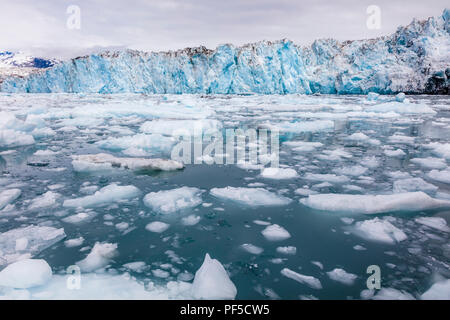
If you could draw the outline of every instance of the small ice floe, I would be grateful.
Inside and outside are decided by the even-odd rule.
[[[339,268],[335,268],[334,270],[327,272],[326,272],[329,278],[334,281],[339,282],[346,285],[353,285],[355,280],[357,279],[357,275],[350,273],[347,272],[343,269]]]
[[[334,184],[341,184],[349,182],[351,180],[346,176],[340,176],[333,174],[318,174],[308,173],[304,175],[303,179],[307,180],[314,181],[326,182]]]
[[[236,287],[230,279],[226,271],[222,265],[218,260],[210,258],[209,254],[206,254],[202,265],[195,274],[194,280],[192,284],[192,294],[195,299],[205,299],[212,300],[216,299],[225,300],[233,299],[236,297],[237,291]]]
[[[420,217],[415,219],[415,222],[444,232],[450,232],[450,229],[447,225],[447,223],[445,219],[440,217]]]
[[[124,231],[128,229],[129,227],[129,223],[125,222],[121,222],[116,224],[115,223],[115,228],[120,231]]]
[[[85,207],[83,208],[100,206],[135,198],[140,195],[139,189],[131,185],[127,186],[120,186],[114,183],[109,185],[102,188],[98,191],[91,195],[79,198],[65,200],[63,204],[64,207]]]
[[[83,244],[85,239],[82,237],[77,237],[79,238],[74,238],[64,241],[65,246],[68,248],[77,247],[82,245]]]
[[[184,135],[190,137],[195,137],[205,135],[209,135],[216,134],[220,132],[222,128],[222,124],[220,121],[212,119],[190,120],[171,120],[159,119],[157,120],[147,121],[141,125],[140,130],[145,133],[160,134],[169,136],[178,135]]]
[[[210,190],[211,195],[218,198],[228,200],[234,201],[241,204],[254,207],[261,206],[280,206],[289,204],[292,200],[283,196],[278,195],[267,190],[262,188],[229,187],[223,188],[214,188]]]
[[[255,220],[252,222],[258,225],[260,225],[267,226],[271,224],[270,222],[259,220]]]
[[[277,224],[273,224],[268,226],[263,230],[261,232],[266,239],[270,241],[282,241],[287,239],[291,237],[290,233],[285,229]]]
[[[402,102],[395,101],[389,102],[373,105],[365,109],[366,111],[373,112],[381,113],[394,112],[402,114],[428,114],[433,115],[437,112],[425,104],[411,103],[406,101]]]
[[[88,211],[86,212],[82,212],[63,218],[62,221],[67,223],[74,224],[80,224],[85,223],[93,219],[97,214],[97,213],[92,211]]]
[[[76,263],[80,267],[81,271],[87,273],[92,272],[105,267],[111,262],[114,257],[118,255],[117,244],[96,242],[94,246],[90,252],[86,257],[86,258]]]
[[[146,263],[142,261],[134,261],[136,262],[132,262],[124,264],[123,267],[124,267],[129,270],[139,273],[143,272],[147,267]]]
[[[308,286],[311,288],[316,289],[322,289],[322,286],[320,280],[312,276],[309,276],[298,273],[287,268],[285,268],[281,270],[281,274],[286,277]]]
[[[317,261],[311,261],[312,264],[315,265],[322,270],[323,270],[323,264],[321,262]]]
[[[406,153],[401,149],[392,150],[386,149],[385,151],[384,149],[384,153],[387,157],[391,157],[398,158],[402,157],[406,155]]]
[[[39,259],[25,259],[10,264],[0,272],[0,287],[6,287],[20,289],[26,289],[47,284],[52,279],[52,269],[45,260]]]
[[[419,211],[440,208],[445,208],[450,207],[450,201],[436,199],[432,198],[423,192],[409,192],[407,193],[402,193],[386,195],[361,195],[339,194],[323,194],[311,195],[307,198],[300,199],[300,202],[306,206],[319,210],[337,212],[372,214],[400,211]]]
[[[318,142],[297,141],[296,141],[287,141],[282,144],[288,146],[293,149],[291,150],[298,153],[306,152],[310,152],[314,151],[318,148],[322,147],[323,145],[322,143]]]
[[[276,123],[267,123],[261,124],[261,127],[271,130],[276,130],[280,132],[287,133],[315,132],[324,131],[331,130],[329,129],[334,129],[334,121],[328,120],[317,120],[313,121],[289,122],[288,121]]]
[[[121,158],[105,153],[98,154],[78,155],[71,156],[73,159],[72,164],[75,172],[91,172],[109,170],[115,168],[121,168],[133,170],[171,171],[183,169],[184,167],[183,163],[168,159],[162,159],[154,158],[156,159],[136,158]]]
[[[427,177],[433,180],[444,183],[449,184],[450,184],[450,170],[448,169],[446,170],[440,170],[442,171],[435,170],[431,170],[427,175]]]
[[[268,167],[270,168],[265,168],[261,171],[261,175],[263,178],[272,179],[278,180],[291,179],[298,177],[298,175],[297,171],[291,168],[282,168]]]
[[[420,178],[409,178],[407,179],[402,179],[394,181],[393,188],[393,192],[396,193],[415,192],[417,191],[430,192],[432,193],[437,191],[438,189],[439,188],[427,182]]]
[[[410,145],[414,145],[415,141],[415,137],[411,137],[399,134],[400,133],[395,133],[394,135],[388,138],[388,142],[392,144],[399,144]]]
[[[428,149],[431,149],[434,154],[445,159],[450,160],[450,143],[443,143],[437,142],[433,142],[426,145],[424,145],[422,146]]]
[[[445,160],[440,158],[428,157],[426,158],[414,158],[409,161],[416,164],[417,164],[426,169],[443,169],[447,168],[447,165]]]
[[[0,210],[1,210],[16,200],[21,194],[22,193],[20,189],[15,189],[17,188],[13,189],[8,189],[1,191],[0,192]]]
[[[37,254],[61,240],[66,236],[63,228],[57,228],[46,226],[40,226],[30,225],[30,226],[13,229],[0,234],[0,266],[3,260],[7,263],[11,263],[25,257],[29,258]]]
[[[297,251],[297,248],[294,246],[284,246],[282,247],[277,247],[276,250],[277,253],[288,255],[295,255]]]
[[[450,279],[446,279],[435,283],[424,293],[419,297],[423,300],[450,300]]]
[[[246,243],[247,244],[243,244],[240,246],[241,248],[249,253],[256,255],[257,255],[261,254],[264,250],[263,248],[256,246],[255,245]]]
[[[375,300],[415,300],[414,296],[413,296],[409,293],[403,290],[399,290],[394,288],[381,288],[376,294],[371,290],[365,290],[366,294],[362,293],[362,296],[365,296],[366,300],[367,298]]]
[[[181,220],[181,221],[183,225],[188,226],[193,226],[200,222],[200,218],[201,220],[200,216],[194,215],[190,215],[186,217],[183,217]]]
[[[408,238],[404,232],[393,225],[387,220],[385,219],[374,218],[374,219],[356,222],[352,229],[351,229],[354,234],[364,239],[371,241],[380,242],[388,244],[395,244],[404,240]]]
[[[46,208],[56,205],[57,201],[61,196],[60,194],[51,191],[47,191],[47,192],[40,196],[32,200],[28,208],[30,210],[32,210]]]
[[[145,229],[151,232],[157,233],[161,233],[167,230],[170,226],[169,224],[162,222],[158,221],[154,221],[146,225]]]
[[[57,154],[60,152],[56,152],[49,149],[45,149],[47,150],[39,150],[37,151],[32,155],[37,156],[52,156]]]
[[[152,208],[153,210],[163,214],[167,214],[195,207],[201,204],[202,200],[201,195],[204,192],[196,187],[183,187],[155,192],[148,193],[144,198],[143,201],[146,206]]]
[[[379,140],[375,139],[369,137],[363,133],[359,132],[355,133],[345,138],[349,141],[358,144],[366,144],[374,146],[377,146],[381,144],[381,143]]]
[[[356,177],[364,175],[368,170],[368,169],[369,168],[358,165],[354,165],[356,166],[350,166],[337,168],[333,169],[334,172],[340,175],[347,176],[356,176]]]

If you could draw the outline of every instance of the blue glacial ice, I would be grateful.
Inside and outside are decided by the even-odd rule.
[[[222,45],[213,50],[202,47],[166,52],[152,53],[128,50],[95,54],[66,61],[24,77],[8,77],[0,85],[0,92],[14,92],[55,93],[60,92],[83,93],[193,93],[244,94],[248,93],[271,94],[299,93],[304,94],[364,94],[369,92],[386,94],[399,92],[420,93],[448,93],[450,81],[450,69],[448,63],[450,59],[450,10],[446,9],[442,15],[422,21],[414,20],[406,27],[400,27],[391,35],[369,40],[341,41],[326,39],[318,40],[307,46],[297,45],[288,40],[256,42],[239,47],[229,44]],[[405,96],[399,95],[397,101],[402,102]]]

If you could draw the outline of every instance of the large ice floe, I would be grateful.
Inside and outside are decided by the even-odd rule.
[[[121,186],[113,183],[98,190],[94,194],[79,198],[65,200],[63,204],[64,207],[94,207],[98,206],[107,205],[113,202],[120,202],[120,201],[134,198],[140,195],[139,189],[131,185],[127,186]]]
[[[400,193],[388,195],[362,195],[340,194],[324,194],[310,195],[306,198],[300,199],[301,203],[307,206],[318,210],[338,212],[343,212],[367,214],[373,214],[400,211],[418,211],[441,208],[450,208],[450,201],[437,199],[432,198],[423,192],[411,192],[407,193]]]
[[[192,208],[198,206],[202,201],[201,195],[203,191],[197,188],[187,187],[175,188],[177,189],[159,191],[157,192],[152,192],[146,195],[143,200],[145,205],[160,213],[165,214],[171,213],[185,209]]]
[[[280,206],[289,204],[291,201],[290,199],[283,196],[278,195],[267,190],[262,188],[254,188],[232,187],[227,187],[223,188],[214,188],[210,190],[211,195],[221,199],[233,201],[243,205],[252,206]]]
[[[169,171],[182,169],[185,166],[180,162],[168,159],[156,159],[134,158],[120,158],[109,154],[101,153],[100,154],[86,155],[74,155],[72,163],[75,172],[93,172],[106,170],[110,170],[114,168],[123,168],[133,170],[144,170],[165,171]]]

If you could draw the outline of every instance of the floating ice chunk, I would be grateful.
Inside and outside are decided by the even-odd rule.
[[[264,250],[263,248],[256,246],[252,244],[249,244],[245,243],[247,244],[242,244],[241,247],[244,250],[252,254],[257,255],[261,254]]]
[[[123,231],[129,228],[129,223],[125,222],[121,222],[119,223],[118,223],[115,225],[116,229],[120,230],[118,231]]]
[[[0,147],[5,148],[9,148],[21,146],[30,145],[35,143],[33,136],[22,132],[8,129],[3,129],[5,130],[0,129]]]
[[[309,195],[309,197],[301,199],[300,202],[305,205],[314,209],[327,211],[372,214],[400,211],[419,211],[431,209],[450,207],[450,201],[435,199],[422,192],[410,192],[408,193],[402,193],[387,195],[361,195],[339,194],[327,194]]]
[[[280,180],[287,179],[292,179],[298,177],[296,170],[289,168],[276,168],[270,167],[268,168],[264,168],[261,173],[261,176],[265,178],[272,179]]]
[[[295,255],[297,251],[297,248],[293,246],[285,246],[283,247],[277,247],[276,250],[278,253],[288,255]]]
[[[263,230],[261,232],[266,239],[270,241],[282,241],[287,239],[291,237],[290,233],[287,230],[280,226],[276,224],[273,224],[268,226]]]
[[[424,104],[409,103],[403,102],[385,102],[387,103],[378,104],[370,106],[365,109],[366,111],[384,113],[390,112],[394,112],[404,114],[428,114],[432,115],[437,113],[433,109],[428,106]]]
[[[438,230],[446,232],[450,232],[450,228],[447,225],[447,223],[445,219],[440,217],[420,217],[415,219],[416,222]]]
[[[194,215],[188,215],[190,216],[184,217],[180,220],[182,221],[183,225],[188,226],[192,226],[197,224],[200,220],[201,219],[200,216]]]
[[[434,284],[424,293],[419,297],[423,300],[450,300],[450,279],[446,279],[446,280],[441,281]]]
[[[71,156],[73,159],[72,164],[74,168],[74,171],[81,172],[90,172],[108,170],[112,168],[122,168],[134,170],[156,170],[167,171],[183,169],[184,165],[180,162],[172,160],[162,159],[129,158],[121,158],[115,157],[109,154],[101,153],[100,154],[80,155]]]
[[[8,189],[6,190],[0,191],[0,210],[4,208],[8,205],[15,201],[21,194],[21,190],[19,189]]]
[[[291,199],[278,195],[267,190],[262,188],[229,187],[223,188],[214,188],[210,190],[211,195],[222,199],[234,201],[244,205],[253,206],[280,206],[289,204],[291,201]]]
[[[448,160],[450,160],[450,143],[444,143],[434,142],[427,145],[424,145],[424,147],[431,149],[433,153],[440,157],[442,157]]]
[[[67,239],[69,240],[64,241],[65,246],[69,248],[80,246],[84,243],[84,238],[82,237],[78,237],[80,238]]]
[[[72,224],[79,224],[87,222],[93,219],[97,214],[98,213],[90,211],[88,212],[82,212],[63,218],[62,221]]]
[[[427,158],[415,158],[410,160],[411,162],[419,165],[424,168],[429,169],[443,169],[447,167],[445,160],[438,158],[429,157]]]
[[[299,195],[302,196],[307,196],[312,194],[316,194],[319,192],[312,190],[311,190],[307,188],[299,188],[294,191],[294,192]]]
[[[395,181],[394,182],[393,187],[393,191],[396,193],[414,192],[417,191],[430,192],[434,192],[438,190],[438,187],[424,181],[423,179],[419,178],[410,178],[406,179],[403,179]]]
[[[357,176],[361,176],[365,174],[368,170],[368,168],[358,165],[354,165],[356,166],[350,166],[346,167],[336,168],[333,170],[334,172],[340,175]]]
[[[319,159],[329,161],[341,161],[343,157],[344,158],[347,159],[353,157],[351,156],[353,155],[348,152],[341,149],[336,149],[334,150],[325,150],[322,152],[324,153],[317,156]]]
[[[135,187],[130,185],[128,186],[120,186],[114,183],[102,188],[98,191],[93,194],[84,197],[67,200],[64,201],[63,206],[66,207],[91,207],[100,206],[111,203],[134,198],[140,195],[140,191]]]
[[[370,156],[368,157],[364,157],[361,161],[360,163],[361,165],[372,169],[378,167],[380,164],[379,160],[374,156]]]
[[[401,144],[410,145],[414,145],[415,141],[415,139],[416,138],[402,135],[398,134],[400,133],[395,133],[394,135],[388,138],[388,142],[392,144]]]
[[[387,175],[394,179],[408,179],[413,177],[409,174],[410,173],[399,171],[395,171],[391,172],[386,172],[386,176]]]
[[[225,299],[227,300],[236,298],[237,291],[236,287],[230,279],[226,271],[222,265],[218,260],[210,258],[209,254],[206,254],[202,266],[197,270],[192,286],[192,292],[195,299]]]
[[[39,150],[37,151],[32,155],[37,156],[52,156],[57,154],[60,152],[56,152],[49,149],[45,150]]]
[[[406,97],[405,93],[401,92],[402,93],[398,93],[395,98],[397,102],[404,102]]]
[[[117,244],[96,242],[90,253],[86,257],[86,258],[76,263],[80,267],[81,271],[87,273],[92,272],[105,267],[109,264],[114,257],[118,255]]]
[[[166,223],[158,221],[154,221],[146,225],[146,230],[156,233],[161,233],[165,231],[169,228],[170,225]]]
[[[435,170],[431,170],[427,175],[427,177],[436,181],[448,184],[450,184],[450,170],[440,170],[442,171]]]
[[[300,152],[298,153],[305,152],[311,152],[317,149],[318,148],[323,146],[323,144],[319,142],[315,142],[297,141],[287,141],[282,144],[291,147],[294,152]]]
[[[392,288],[382,288],[377,292],[378,293],[371,298],[374,300],[415,300],[415,299],[412,295],[405,291]]]
[[[287,268],[285,268],[281,270],[281,274],[286,277],[296,281],[300,283],[305,284],[314,289],[322,289],[322,286],[320,280],[312,276],[307,276],[293,271]]]
[[[36,226],[32,225],[30,226],[14,229],[8,231],[0,234],[0,265],[3,258],[9,264],[24,257],[28,258],[37,254],[61,240],[66,236],[63,228],[58,229],[53,227],[43,226]],[[22,246],[17,247],[18,241],[24,243],[24,239],[26,239],[26,247]],[[15,248],[20,249],[18,252]]]
[[[105,140],[96,143],[100,148],[115,151],[125,150],[132,147],[141,149],[151,153],[154,152],[164,152],[169,153],[172,147],[176,142],[173,137],[168,137],[157,134],[138,134],[131,136],[126,136],[115,138],[110,137]]]
[[[263,124],[262,127],[272,130],[277,130],[281,132],[290,133],[313,132],[323,131],[327,130],[334,129],[334,122],[330,120],[317,120],[315,121],[289,122],[282,122],[273,124],[269,123]]]
[[[270,222],[259,220],[255,220],[252,222],[258,225],[260,225],[267,226],[271,224]]]
[[[47,192],[40,196],[32,200],[30,205],[29,205],[28,209],[32,210],[50,207],[54,206],[59,198],[60,198],[60,194],[51,191],[47,191]]]
[[[147,267],[145,262],[141,261],[135,261],[137,262],[132,262],[124,264],[123,266],[128,269],[139,273],[143,272],[146,267]]]
[[[358,277],[354,274],[346,272],[344,269],[339,268],[335,268],[334,270],[327,272],[328,277],[332,280],[339,282],[346,285],[353,285],[354,282],[357,278]]]
[[[402,157],[406,155],[406,153],[401,149],[397,149],[395,150],[385,150],[384,152],[386,156],[391,157]]]
[[[334,174],[320,174],[306,173],[303,178],[307,180],[314,181],[319,181],[328,182],[334,184],[341,184],[349,182],[350,180],[348,177],[344,176],[338,176]]]
[[[0,286],[23,289],[44,285],[50,281],[52,277],[52,272],[51,268],[45,260],[39,259],[24,259],[10,264],[0,272]]]
[[[159,120],[148,121],[141,125],[140,130],[145,133],[168,135],[170,136],[177,135],[187,135],[188,137],[192,137],[205,135],[212,134],[217,134],[222,128],[222,124],[217,120],[210,119],[196,120],[165,120],[157,119]]]
[[[367,240],[381,242],[389,244],[394,244],[402,241],[407,238],[406,234],[401,230],[392,225],[389,221],[383,219],[373,218],[375,219],[356,222],[353,231],[355,234]]]
[[[158,212],[165,214],[172,213],[178,211],[195,207],[201,204],[202,200],[201,195],[203,191],[197,188],[191,187],[182,187],[174,189],[148,193],[143,200],[145,205],[149,207]]]
[[[381,144],[379,140],[375,139],[373,139],[369,137],[363,133],[359,132],[355,133],[354,133],[346,138],[346,140],[363,143],[376,146]]]

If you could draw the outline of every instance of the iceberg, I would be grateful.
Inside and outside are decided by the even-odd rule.
[[[229,277],[225,269],[219,261],[210,257],[209,254],[206,254],[202,265],[195,274],[194,280],[192,284],[192,293],[195,299],[220,300],[230,300],[235,298],[237,293],[237,289]]]
[[[76,263],[80,267],[81,271],[87,273],[95,271],[102,268],[106,267],[110,262],[118,253],[117,248],[117,244],[96,242],[94,246],[90,252],[86,257],[86,258]]]
[[[375,219],[356,222],[356,223],[353,227],[353,232],[358,236],[367,240],[372,241],[381,242],[389,244],[394,244],[402,241],[408,238],[407,237],[406,234],[401,230],[397,228],[388,221],[383,219],[373,218]]]

